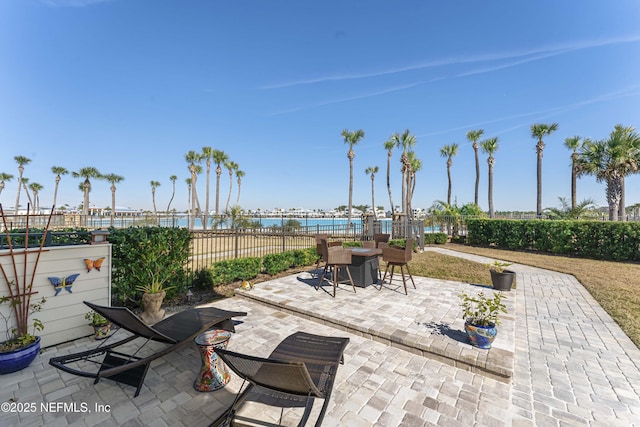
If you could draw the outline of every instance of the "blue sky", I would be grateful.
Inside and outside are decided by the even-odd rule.
[[[390,206],[385,184],[386,154],[382,144],[394,133],[409,129],[417,138],[416,153],[424,165],[418,175],[413,207],[428,207],[436,200],[446,200],[446,160],[438,155],[441,146],[458,142],[460,146],[452,166],[453,196],[459,205],[473,201],[475,172],[473,149],[465,136],[467,131],[483,127],[486,137],[499,137],[494,186],[495,210],[536,210],[536,142],[530,135],[530,124],[559,122],[559,130],[547,138],[543,162],[543,207],[557,207],[559,196],[570,197],[570,151],[563,146],[564,139],[573,135],[605,139],[617,123],[640,128],[640,3],[635,0],[601,1],[401,1],[357,1],[65,0],[3,0],[0,7],[0,170],[15,176],[0,195],[1,204],[13,207],[17,190],[17,154],[31,159],[24,176],[45,186],[40,196],[43,207],[51,205],[54,183],[51,166],[63,166],[72,172],[88,165],[126,177],[117,187],[117,205],[151,210],[151,179],[162,183],[155,194],[159,209],[166,207],[171,194],[170,175],[179,176],[173,206],[183,211],[187,204],[187,152],[208,146],[225,151],[245,173],[239,205],[252,209],[293,208],[328,209],[347,204],[349,168],[341,130],[363,129],[366,137],[355,147],[353,204],[371,204],[371,181],[364,171],[369,166],[380,166],[375,182],[376,205]],[[58,204],[78,205],[82,200],[78,179],[65,175],[60,185]],[[606,207],[604,185],[588,177],[578,181],[578,199],[591,198]],[[97,181],[92,187],[91,204],[111,206],[109,183]],[[392,190],[395,204],[400,204],[399,150],[392,156]],[[627,178],[627,205],[640,202],[640,176]],[[480,205],[487,210],[487,156],[481,155]],[[221,183],[221,205],[226,202],[230,180],[225,170]],[[204,174],[199,179],[198,191],[204,204]],[[234,176],[232,205],[238,190]]]

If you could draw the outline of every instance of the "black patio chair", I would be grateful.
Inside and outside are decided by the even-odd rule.
[[[246,316],[247,312],[233,312],[210,307],[189,309],[168,317],[152,326],[148,326],[141,319],[128,309],[123,307],[104,307],[85,301],[86,305],[117,326],[133,334],[112,344],[106,344],[108,340],[103,341],[97,348],[77,353],[51,358],[49,364],[58,369],[76,375],[95,379],[94,384],[98,383],[101,378],[105,378],[136,387],[134,398],[138,396],[151,362],[184,346],[191,344],[198,335],[213,328],[235,332],[233,317]],[[166,344],[165,348],[157,351],[146,357],[140,357],[136,355],[150,340]],[[146,340],[130,354],[116,351],[117,348],[138,338]],[[98,366],[97,370],[84,370],[84,367]],[[98,359],[104,354],[103,360]]]
[[[307,422],[313,407],[314,398],[322,398],[324,402],[315,425],[320,426],[324,418],[333,388],[339,364],[344,363],[343,354],[350,339],[315,335],[297,331],[283,340],[267,358],[251,356],[224,349],[216,349],[215,351],[231,370],[244,380],[233,402],[210,426],[216,427],[230,424],[252,390],[260,394],[269,396],[276,405],[278,401],[286,402],[283,406],[290,405],[291,399],[304,403],[304,412],[298,426],[304,426]]]

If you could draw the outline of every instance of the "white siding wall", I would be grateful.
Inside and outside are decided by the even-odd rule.
[[[82,301],[87,300],[102,305],[110,305],[111,263],[111,244],[70,246],[43,248],[33,283],[33,291],[38,293],[32,296],[32,302],[40,301],[44,296],[47,300],[42,311],[32,316],[39,319],[44,323],[45,329],[38,334],[42,337],[42,348],[90,335],[93,331],[84,316],[90,310]],[[80,274],[73,284],[70,293],[63,288],[55,297],[55,290],[48,277],[66,277],[76,273]],[[4,249],[0,254],[0,261],[10,281],[14,279],[14,271],[9,251]],[[93,260],[106,257],[99,272],[95,268],[88,273],[84,260],[85,258]],[[17,249],[15,259],[19,278],[24,275],[24,253]],[[33,252],[27,256],[27,285],[31,279],[37,254]],[[0,274],[0,296],[9,295],[4,277]],[[0,312],[6,316],[14,316],[7,303],[0,305]],[[5,324],[0,320],[0,341],[4,341],[6,331]]]

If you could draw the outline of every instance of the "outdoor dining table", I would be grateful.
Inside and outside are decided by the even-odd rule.
[[[382,254],[382,249],[374,248],[363,248],[356,247],[350,248],[352,255],[352,262],[348,267],[351,275],[354,281],[355,286],[364,287],[377,283],[378,279],[378,271],[379,265],[378,260],[378,256]]]

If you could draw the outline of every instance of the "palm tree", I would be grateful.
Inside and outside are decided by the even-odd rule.
[[[215,212],[218,217],[220,214],[219,205],[220,183],[220,179],[222,171],[221,165],[225,163],[229,160],[227,154],[220,150],[213,150],[213,161],[217,164],[216,171],[216,208]]]
[[[0,172],[0,195],[5,187],[5,181],[10,181],[13,179],[13,175],[6,173],[2,172],[1,174]]]
[[[150,183],[152,195],[153,209],[154,217],[157,217],[157,212],[155,198],[155,192],[157,187],[161,186],[161,183],[157,181],[152,180]]]
[[[498,137],[494,137],[485,140],[480,143],[480,147],[484,153],[488,154],[487,162],[488,164],[488,194],[489,214],[490,218],[494,218],[493,193],[493,170],[495,162],[493,155],[498,149]]]
[[[238,188],[238,192],[236,201],[236,205],[239,205],[239,201],[241,189],[241,183],[242,177],[246,176],[245,175],[245,172],[241,170],[236,170],[235,174],[236,174]]]
[[[206,231],[208,222],[210,209],[209,210],[210,194],[210,179],[211,163],[214,151],[212,147],[206,146],[202,148],[202,157],[206,163],[206,192],[205,207],[203,227]]]
[[[57,199],[57,195],[59,184],[61,179],[61,175],[63,175],[68,174],[68,170],[66,168],[58,166],[52,166],[51,171],[56,175],[55,180],[55,184],[53,200],[53,206],[55,207]]]
[[[542,162],[543,152],[545,145],[542,138],[555,132],[558,128],[558,123],[544,124],[539,123],[531,125],[531,134],[533,138],[538,140],[536,145],[537,159],[537,206],[536,211],[537,217],[541,217],[543,208],[542,207]]]
[[[564,144],[568,149],[572,150],[571,159],[572,163],[571,172],[571,210],[575,210],[577,205],[576,203],[577,195],[577,173],[576,164],[578,156],[578,150],[581,144],[581,138],[578,136],[574,136],[566,138]]]
[[[350,228],[351,222],[351,218],[353,186],[353,160],[355,156],[355,153],[353,149],[353,146],[359,143],[360,140],[365,137],[365,132],[361,129],[354,131],[350,131],[345,129],[340,133],[344,139],[344,143],[349,145],[349,149],[347,155],[349,162],[350,171],[349,188],[348,204],[347,225],[347,230],[351,229]]]
[[[192,186],[192,179],[190,178],[186,178],[185,181],[188,187],[188,201],[187,205],[188,221],[188,229],[192,229],[191,216],[191,206]]]
[[[43,188],[42,184],[37,183],[33,183],[29,184],[29,188],[31,191],[33,195],[33,202],[32,213],[35,214],[39,209],[39,193]]]
[[[558,197],[561,207],[559,208],[546,208],[545,211],[550,219],[560,220],[565,219],[571,220],[575,219],[590,218],[594,217],[595,212],[590,209],[594,207],[595,202],[591,199],[585,199],[572,208],[564,197]]]
[[[171,175],[170,178],[169,178],[172,183],[172,194],[170,200],[168,204],[167,211],[167,215],[170,211],[170,206],[174,198],[175,194],[175,185],[177,180],[177,176],[175,175]]]
[[[440,153],[441,157],[447,158],[447,171],[448,181],[447,204],[450,205],[451,203],[452,183],[450,169],[452,165],[452,159],[456,154],[457,156],[458,144],[454,143],[450,145],[445,145],[440,149]]]
[[[110,189],[111,191],[111,201],[110,222],[110,226],[113,227],[114,225],[114,219],[116,208],[116,188],[115,184],[120,182],[124,180],[124,177],[112,173],[103,176],[102,178],[109,182],[111,185]]]
[[[374,199],[374,186],[375,174],[377,174],[379,170],[378,166],[374,166],[372,167],[368,167],[365,171],[366,174],[371,176],[371,186],[372,208],[375,219],[376,213]]]
[[[83,167],[76,172],[72,172],[72,176],[76,178],[84,178],[84,182],[80,186],[82,190],[84,195],[83,200],[83,221],[86,225],[86,221],[89,207],[89,193],[91,189],[91,178],[100,178],[101,176],[100,172],[94,167]]]
[[[227,201],[226,203],[225,212],[225,216],[229,209],[230,201],[232,192],[232,188],[233,176],[234,171],[238,170],[239,167],[237,163],[233,161],[227,160],[224,164],[225,167],[228,171],[230,178],[230,188]]]
[[[191,174],[191,217],[189,229],[193,229],[195,226],[196,204],[200,205],[197,196],[197,175],[199,167],[198,163],[202,160],[201,154],[195,151],[191,150],[185,155],[185,159],[188,164],[188,168]]]
[[[479,184],[480,176],[480,172],[478,150],[479,146],[477,141],[481,138],[484,133],[484,129],[474,130],[468,131],[466,135],[468,140],[472,142],[472,146],[474,150],[475,156],[475,168],[476,172],[475,189],[475,195],[474,202],[478,207]]]
[[[407,202],[406,200],[407,207],[407,211],[411,217],[413,216],[412,205],[412,199],[414,192],[416,184],[416,173],[422,169],[422,161],[416,157],[414,151],[407,151],[408,170],[409,172],[407,178]]]
[[[392,154],[395,147],[395,142],[392,138],[384,143],[384,147],[387,151],[387,172],[386,181],[390,204],[392,217],[395,213],[394,209],[394,205],[392,199],[392,195],[390,181],[390,167]]]
[[[633,127],[625,127],[617,124],[607,140],[597,140],[585,139],[579,151],[577,162],[578,175],[586,174],[595,176],[597,181],[606,183],[606,194],[609,211],[609,220],[616,220],[619,215],[619,210],[623,197],[623,187],[624,177],[630,174],[638,172],[638,165],[640,161],[640,138]]]
[[[32,200],[30,193],[29,193],[27,184],[29,183],[29,179],[25,177],[23,177],[21,181],[22,182],[22,186],[27,196],[29,201],[29,204],[33,210],[34,205],[35,206]],[[27,211],[28,213],[28,208]]]
[[[409,215],[407,203],[408,185],[409,176],[411,175],[410,168],[411,166],[406,152],[415,145],[416,139],[414,135],[411,135],[409,129],[407,129],[401,134],[396,133],[391,137],[395,142],[396,147],[403,149],[400,161],[401,162],[402,182],[402,212]]]
[[[18,164],[19,175],[18,178],[18,190],[15,205],[14,214],[17,215],[19,206],[20,195],[22,184],[22,178],[24,170],[24,165],[25,165],[31,162],[31,159],[23,156],[15,156],[14,159]]]

